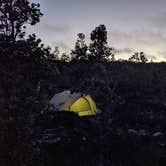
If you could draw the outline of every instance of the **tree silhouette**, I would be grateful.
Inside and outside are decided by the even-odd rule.
[[[139,52],[141,53],[137,52],[133,54],[129,59],[129,61],[134,62],[139,62],[144,63],[148,62],[148,60],[144,53],[145,52]]]
[[[87,50],[88,48],[86,44],[85,43],[85,35],[82,33],[80,33],[76,36],[78,36],[78,38],[75,45],[75,49],[71,51],[72,58],[75,59],[79,60],[83,59],[87,59]]]
[[[104,25],[99,25],[99,26],[94,29],[96,30],[93,30],[91,34],[91,38],[92,42],[89,47],[90,55],[91,57],[90,58],[96,59],[98,61],[102,61],[109,60],[110,57],[112,61],[113,59],[114,61],[114,54],[112,52],[112,48],[110,48],[107,44],[107,35],[106,26]]]
[[[40,11],[39,6],[40,8],[40,4],[31,3],[27,0],[0,0],[0,37],[3,41],[4,40],[16,41],[16,37],[23,38],[25,34],[26,24],[34,25],[40,21],[40,17],[43,15]]]
[[[47,56],[48,59],[53,60],[58,60],[59,58],[60,50],[59,52],[59,47],[57,46],[55,46],[54,51]]]
[[[141,51],[140,56],[140,60],[143,64],[144,63],[148,62],[148,60],[143,51],[142,53]]]
[[[61,55],[61,59],[59,59],[63,62],[69,62],[70,60],[70,58],[68,54],[64,53]]]
[[[29,54],[26,56],[29,56],[34,57],[39,59],[43,58],[47,58],[51,56],[51,48],[49,46],[45,47],[44,46],[44,45],[41,40],[42,39],[38,39],[35,34],[31,34],[33,35],[29,35],[28,39],[24,42],[26,42],[24,45],[24,54]]]
[[[133,54],[129,59],[129,61],[134,62],[139,62],[139,53],[137,52]]]

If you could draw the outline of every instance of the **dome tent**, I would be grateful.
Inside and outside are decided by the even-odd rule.
[[[86,116],[95,115],[97,112],[97,110],[95,102],[93,100],[89,95],[85,95],[80,93],[71,93],[71,91],[63,91],[63,92],[55,94],[51,100],[49,102],[49,108],[50,110],[61,111],[69,111],[77,113],[80,116]]]

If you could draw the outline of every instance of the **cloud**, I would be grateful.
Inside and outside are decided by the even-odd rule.
[[[129,48],[113,48],[113,52],[116,54],[117,52],[117,54],[121,54],[125,53],[129,54],[133,52],[133,50]]]
[[[134,49],[128,48],[120,48],[118,49],[113,49],[114,54],[118,56],[119,57],[126,55],[124,58],[130,57],[132,55],[136,52],[138,52],[133,50]],[[149,58],[147,59],[153,60],[157,60],[156,55],[151,54],[144,52],[145,56]],[[165,50],[165,54],[166,55],[166,52]],[[166,56],[165,55],[165,58],[166,58]]]
[[[56,41],[52,43],[53,47],[58,46],[61,51],[63,51],[68,52],[70,49],[70,47],[66,44],[67,43],[62,40],[58,40],[60,41]]]
[[[145,45],[150,47],[155,45],[156,46],[160,45],[164,46],[166,42],[166,37],[165,39],[164,35],[159,32],[155,32],[151,30],[141,29],[139,30],[135,30],[128,32],[124,32],[116,30],[114,30],[110,33],[111,39],[112,42],[117,43],[123,43],[123,45],[128,45],[127,47],[133,48],[133,46],[145,46]]]
[[[43,25],[46,30],[50,32],[63,33],[69,32],[70,31],[70,27],[67,25],[55,25],[49,24],[45,24]]]
[[[149,19],[150,23],[154,26],[160,28],[164,28],[165,30],[166,22],[166,12],[161,12],[157,14]]]
[[[110,32],[108,37],[110,45],[113,45],[114,49],[115,47],[115,52],[117,56],[124,56],[128,57],[129,56],[134,52],[139,52],[143,51],[150,59],[156,60],[165,59],[166,61],[166,53],[165,49],[166,37],[160,32],[154,31],[150,29],[143,29],[124,32],[121,30],[119,30],[115,29]]]
[[[164,51],[159,51],[158,54],[162,56],[164,58],[166,58],[166,50]]]
[[[153,60],[157,60],[157,56],[156,55],[148,54],[149,53],[144,53],[147,58],[148,56],[148,59]]]

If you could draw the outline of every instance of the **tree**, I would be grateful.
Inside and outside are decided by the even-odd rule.
[[[144,63],[148,62],[148,60],[144,53],[145,52],[139,52],[141,53],[137,52],[133,54],[129,59],[129,61],[134,62],[139,62]]]
[[[58,60],[59,58],[60,50],[59,52],[59,47],[57,46],[55,46],[54,51],[47,56],[48,59],[53,60]]]
[[[143,64],[144,63],[148,62],[148,60],[143,51],[142,53],[141,51],[140,56],[140,60]]]
[[[43,15],[40,11],[39,6],[40,8],[40,4],[31,3],[27,0],[0,0],[0,36],[2,40],[5,40],[16,41],[17,37],[22,38],[23,38],[25,34],[26,24],[34,25],[40,21],[40,17]]]
[[[55,46],[53,53],[53,59],[58,60],[59,58],[60,50],[59,52],[59,47],[57,46]]]
[[[129,59],[129,61],[134,62],[139,62],[139,53],[137,52],[133,54]]]
[[[28,57],[32,57],[30,58],[38,60],[42,59],[46,59],[51,56],[52,56],[51,52],[51,48],[49,46],[45,47],[41,40],[42,39],[37,38],[35,34],[31,34],[33,35],[29,35],[29,37],[25,40],[17,40],[15,43],[14,49],[15,48],[12,54],[13,57],[17,56],[22,57],[20,56]]]
[[[65,53],[64,52],[61,56],[61,59],[60,60],[64,62],[68,62],[70,59],[69,55],[68,55]]]
[[[94,29],[96,30],[93,30],[91,34],[91,38],[92,42],[89,47],[90,54],[90,58],[96,59],[98,61],[102,61],[109,60],[109,58],[113,60],[114,60],[114,54],[112,52],[112,48],[110,48],[107,44],[107,35],[106,26],[104,25],[99,25],[99,26]]]
[[[86,44],[85,43],[85,35],[82,33],[80,33],[76,36],[78,36],[78,38],[75,45],[75,49],[71,51],[71,55],[73,56],[73,59],[81,60],[82,59],[87,59],[87,50],[88,48]]]

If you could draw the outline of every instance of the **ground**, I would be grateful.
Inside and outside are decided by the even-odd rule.
[[[80,62],[70,62],[70,63],[55,61],[46,61],[38,63],[28,58],[12,59],[5,58],[0,60],[0,73],[1,77],[0,86],[0,106],[1,110],[0,115],[0,163],[4,166],[32,166],[72,165],[89,166],[131,166],[165,166],[166,162],[166,72],[166,63],[161,63],[157,64],[153,63],[145,64],[125,62],[97,63],[91,63],[86,61]],[[50,98],[57,92],[62,91],[67,89],[89,93],[95,101],[98,107],[102,112],[96,116],[86,117],[82,118],[73,113],[53,113],[48,112],[47,105]]]

